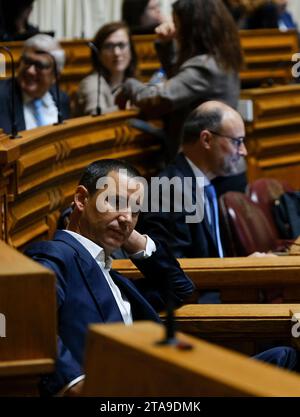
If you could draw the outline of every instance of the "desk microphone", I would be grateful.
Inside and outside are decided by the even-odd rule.
[[[11,61],[12,71],[12,81],[11,102],[11,133],[10,138],[14,139],[15,138],[19,138],[21,137],[18,133],[16,121],[15,117],[16,111],[16,85],[15,66],[15,62],[12,54],[9,48],[5,46],[0,46],[0,50],[1,49],[7,52],[9,56]]]
[[[158,345],[170,345],[180,350],[190,350],[194,347],[189,343],[185,341],[181,340],[176,337],[176,326],[174,314],[175,302],[173,292],[173,283],[171,277],[167,276],[165,284],[166,302],[166,308],[165,331],[165,337],[161,340],[155,343]]]
[[[97,99],[96,112],[94,116],[98,116],[101,115],[100,98],[100,94],[101,74],[101,67],[100,65],[98,55],[99,57],[99,50],[93,42],[88,42],[88,45],[91,50],[92,50],[92,54],[94,55],[94,62],[97,62]]]

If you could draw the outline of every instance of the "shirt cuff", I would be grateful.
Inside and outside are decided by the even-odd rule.
[[[130,256],[131,258],[136,259],[145,259],[150,257],[156,250],[156,246],[153,240],[147,235],[142,235],[146,237],[146,246],[145,250],[140,251]]]
[[[84,374],[74,379],[61,389],[55,396],[57,397],[61,397],[72,387],[83,380],[84,378],[85,380],[85,376]]]

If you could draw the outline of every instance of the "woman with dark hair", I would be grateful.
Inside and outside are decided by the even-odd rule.
[[[96,34],[93,43],[98,53],[91,49],[91,56],[93,67],[93,72],[81,81],[78,92],[78,104],[79,108],[75,113],[91,114],[95,112],[97,105],[97,97],[98,91],[97,87],[98,79],[98,75],[100,72],[100,105],[101,111],[108,112],[118,110],[114,102],[115,98],[115,89],[124,82],[127,78],[135,76],[137,60],[136,55],[132,41],[130,37],[128,26],[123,22],[113,22],[102,26]]]
[[[0,36],[0,40],[5,42],[10,41],[25,40],[39,33],[39,29],[29,24],[28,21],[30,14],[32,11],[34,0],[9,0],[5,1],[1,0],[0,3],[0,10],[2,17],[1,22],[2,26]]]
[[[126,22],[129,27],[132,34],[147,34],[154,33],[154,29],[163,22],[163,17],[160,9],[159,0],[123,0],[122,9],[122,20]]]
[[[177,0],[173,5],[173,22],[165,22],[156,29],[160,40],[156,44],[157,51],[163,67],[169,79],[165,82],[156,84],[152,83],[144,84],[132,79],[126,80],[117,98],[117,102],[122,109],[128,100],[140,108],[148,115],[152,117],[165,116],[169,148],[169,156],[173,157],[178,150],[180,142],[183,122],[189,112],[200,104],[208,100],[216,100],[223,101],[233,107],[237,107],[240,89],[239,77],[238,73],[242,65],[242,54],[239,41],[239,37],[235,22],[226,7],[221,0]],[[174,62],[174,54],[176,50],[176,58]]]

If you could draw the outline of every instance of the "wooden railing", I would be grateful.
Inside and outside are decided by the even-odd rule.
[[[297,189],[300,189],[300,117],[300,84],[294,85],[280,86],[269,88],[263,88],[243,90],[241,98],[247,101],[248,112],[250,116],[246,124],[246,131],[247,133],[246,144],[248,152],[248,177],[249,181],[264,177],[274,178],[286,181]]]
[[[56,312],[55,277],[52,272],[22,255],[12,248],[0,241],[0,305],[1,321],[0,326],[1,330],[0,341],[0,396],[38,396],[38,383],[42,375],[52,373],[55,367],[56,351]]]
[[[284,32],[274,29],[260,30],[240,31],[241,44],[244,52],[245,62],[245,67],[240,74],[242,83],[251,84],[267,84],[271,82],[280,83],[280,84],[289,82],[292,78],[291,71],[292,64],[291,60],[293,54],[298,52],[298,41],[297,32],[293,30]],[[62,40],[61,44],[65,51],[66,55],[66,64],[61,76],[61,87],[65,91],[72,97],[77,90],[79,82],[92,70],[90,55],[90,50],[87,44],[88,40]],[[138,77],[144,81],[148,80],[153,73],[160,65],[156,53],[154,45],[156,35],[137,35],[132,37],[136,48],[138,59]],[[8,44],[0,43],[0,45],[6,45],[10,47],[16,62],[19,62],[23,44],[22,42],[11,42]],[[10,75],[10,65],[8,61],[7,66],[7,75]]]
[[[249,257],[235,258],[179,259],[179,263],[188,276],[193,280],[198,291],[209,290],[216,290],[220,291],[221,299],[223,303],[261,303],[263,291],[271,290],[275,293],[280,293],[285,303],[296,303],[300,302],[300,256],[282,256],[280,257],[269,257],[261,258]],[[129,278],[135,279],[142,276],[130,260],[115,260],[112,267]]]
[[[300,304],[232,304],[209,305],[194,304],[192,305],[185,305],[176,311],[176,328],[181,331],[231,349],[250,355],[254,355],[261,352],[267,346],[299,346],[300,335],[298,322],[300,310]]]
[[[144,174],[152,174],[158,169],[161,158],[161,146],[158,140],[131,127],[127,122],[133,117],[139,114],[135,111],[125,111],[97,117],[90,116],[69,120],[58,126],[47,126],[20,133],[23,138],[12,140],[4,134],[0,139],[0,169],[2,174],[0,185],[0,195],[2,207],[2,237],[7,239],[8,243],[15,247],[20,248],[32,240],[50,238],[55,230],[60,210],[71,202],[75,187],[85,167],[94,160],[105,158],[118,158],[125,159],[134,164]]]

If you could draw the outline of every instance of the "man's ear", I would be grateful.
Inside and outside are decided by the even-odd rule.
[[[77,209],[81,212],[83,211],[87,203],[89,197],[89,193],[87,189],[82,185],[78,185],[74,197],[74,204]]]
[[[212,136],[210,132],[207,130],[203,130],[200,134],[199,140],[202,146],[206,149],[210,149],[211,145]]]

